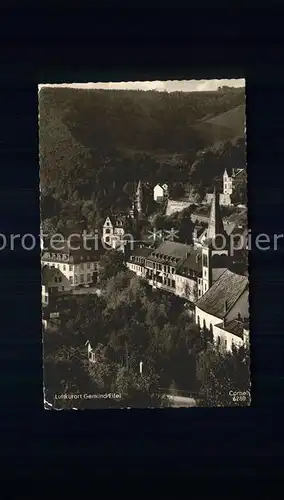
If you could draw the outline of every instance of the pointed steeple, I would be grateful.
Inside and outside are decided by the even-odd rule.
[[[214,187],[213,197],[208,225],[207,235],[207,239],[215,239],[217,235],[226,235],[224,228],[223,221],[221,215],[220,207],[219,202],[219,195],[216,190],[216,187]]]
[[[139,180],[136,192],[136,208],[138,212],[138,214],[141,214],[142,212],[142,200],[143,196],[142,185],[141,181]]]

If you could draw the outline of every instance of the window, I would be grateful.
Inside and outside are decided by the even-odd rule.
[[[84,267],[84,263],[81,263],[80,265],[80,269],[82,269],[83,271]],[[82,260],[82,257],[81,258]]]
[[[78,277],[75,273],[74,280],[75,284],[78,283]]]
[[[73,266],[69,265],[69,271],[72,271],[72,267]]]
[[[58,281],[61,282],[62,282],[62,278],[63,277],[59,276]]]
[[[203,273],[205,278],[207,277],[207,272],[205,268]]]
[[[91,275],[89,272],[87,275],[87,280],[88,282],[91,281]]]
[[[200,318],[201,317],[197,316],[197,321],[199,327],[200,325]]]
[[[105,234],[110,234],[110,229],[108,228],[105,229]]]
[[[54,278],[55,283],[57,283],[57,277]]]
[[[84,281],[84,274],[81,274],[80,277],[80,283],[83,283]]]
[[[204,267],[208,267],[208,258],[207,254],[203,254],[203,265]]]
[[[65,272],[66,269],[66,265],[63,265],[63,269]]]
[[[73,277],[70,277],[70,283],[72,286],[73,282]]]
[[[64,291],[64,286],[62,286],[62,291]]]

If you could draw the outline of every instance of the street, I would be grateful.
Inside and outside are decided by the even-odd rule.
[[[100,296],[102,292],[101,289],[100,289],[96,287],[86,287],[82,288],[77,288],[72,290],[73,295],[86,295],[95,294],[99,296]]]
[[[183,407],[188,407],[186,408],[193,407],[197,407],[196,402],[194,398],[178,396],[168,395],[166,395],[171,404],[171,406],[176,408]]]

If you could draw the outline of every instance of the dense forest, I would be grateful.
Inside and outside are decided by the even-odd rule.
[[[237,167],[245,166],[245,145],[244,134],[245,112],[245,97],[243,88],[228,88],[215,92],[168,93],[148,91],[84,90],[45,87],[40,90],[39,97],[39,133],[42,218],[50,228],[56,229],[62,220],[73,224],[84,218],[90,227],[97,227],[109,212],[125,212],[131,206],[131,186],[139,179],[152,185],[158,182],[167,182],[173,195],[178,191],[181,182],[195,188],[200,197],[220,178],[226,165]]]

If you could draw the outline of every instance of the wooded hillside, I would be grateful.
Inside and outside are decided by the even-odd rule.
[[[130,206],[130,197],[124,189],[125,184],[140,179],[149,183],[168,182],[170,186],[178,182],[194,184],[201,193],[222,174],[225,163],[238,161],[235,167],[244,166],[245,162],[244,135],[245,107],[244,89],[237,88],[214,92],[175,93],[107,90],[81,90],[65,88],[46,88],[41,89],[39,96],[39,111],[40,173],[42,197],[42,218],[58,218],[62,207],[68,220],[77,220],[81,217],[83,207],[87,202],[97,217],[104,217],[109,210],[124,211]],[[60,201],[55,204],[53,197]],[[48,195],[48,203],[44,198]]]

